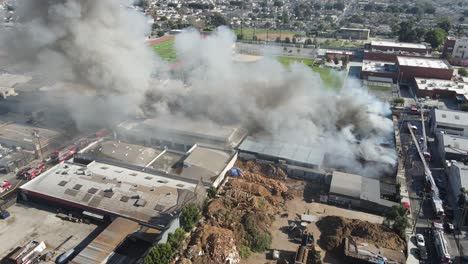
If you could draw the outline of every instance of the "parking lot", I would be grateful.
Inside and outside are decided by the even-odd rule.
[[[61,220],[50,208],[44,207],[39,207],[34,204],[16,204],[8,209],[11,216],[5,220],[0,220],[0,231],[2,238],[0,245],[0,259],[5,257],[11,250],[32,240],[40,241],[44,241],[47,247],[44,253],[55,248],[71,236],[74,236],[61,247],[55,257],[68,250],[75,247],[84,241],[86,242],[95,237],[100,230],[96,225],[91,224],[77,223]]]

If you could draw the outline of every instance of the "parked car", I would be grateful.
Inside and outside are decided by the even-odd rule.
[[[425,243],[424,236],[421,234],[416,234],[416,239],[417,245],[420,249],[421,248],[425,247]]]

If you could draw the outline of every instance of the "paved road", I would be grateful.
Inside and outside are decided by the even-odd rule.
[[[416,222],[415,233],[420,233],[425,236],[426,246],[431,260],[427,263],[438,263],[433,240],[430,231],[432,221],[442,221],[435,219],[430,198],[424,199],[421,195],[425,185],[424,167],[418,155],[415,147],[410,135],[407,130],[406,125],[401,125],[401,137],[409,194],[411,201],[411,211]],[[428,146],[432,156],[432,160],[428,163],[436,183],[439,189],[441,198],[444,202],[444,205],[453,206],[453,200],[447,195],[449,191],[448,188],[449,185],[439,157],[436,150],[437,146],[430,134],[427,122],[425,122],[426,129],[429,139]],[[449,251],[452,257],[457,257],[460,255],[455,236],[446,232],[445,236],[449,245]],[[417,138],[421,137],[421,133],[422,127],[420,115],[405,114],[403,118],[403,122],[410,122],[418,127],[417,132]],[[460,240],[465,240],[468,246],[468,237]]]

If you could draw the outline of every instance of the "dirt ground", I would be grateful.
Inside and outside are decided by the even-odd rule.
[[[0,259],[6,256],[11,250],[32,240],[40,241],[44,241],[47,247],[46,252],[56,247],[72,235],[74,236],[61,248],[56,256],[74,247],[78,244],[96,229],[96,225],[79,223],[73,223],[68,221],[64,221],[56,217],[55,213],[44,210],[46,208],[35,208],[34,205],[28,205],[16,204],[8,209],[11,215],[7,220],[0,220]]]
[[[268,40],[273,41],[275,41],[277,37],[279,37],[283,40],[287,37],[289,37],[291,40],[293,36],[294,38],[294,34],[284,33],[281,34],[277,33],[269,33],[268,36]],[[265,33],[263,34],[258,34],[256,35],[258,40],[267,40],[267,34]]]
[[[383,217],[356,211],[349,210],[315,202],[306,202],[301,196],[297,196],[293,199],[286,202],[285,207],[288,214],[288,218],[282,218],[278,216],[273,223],[271,230],[273,239],[271,248],[279,250],[281,255],[286,257],[286,259],[293,259],[299,244],[289,239],[287,232],[283,231],[289,224],[289,220],[295,220],[295,218],[304,213],[308,213],[315,216],[320,217],[333,215],[353,219],[358,219],[371,222],[372,223],[381,224],[383,221]],[[271,252],[269,252],[252,254],[249,258],[241,260],[241,264],[277,263],[270,258]],[[322,257],[323,263],[328,263],[332,264],[343,263],[329,254],[322,252]],[[316,242],[320,236],[320,232],[315,223],[312,223],[307,226],[307,230],[314,235]],[[295,190],[300,193],[300,182],[296,182]]]

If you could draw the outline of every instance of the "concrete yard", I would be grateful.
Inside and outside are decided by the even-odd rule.
[[[286,259],[293,259],[298,248],[299,244],[288,238],[288,234],[285,230],[289,224],[289,220],[295,220],[300,214],[310,214],[315,216],[319,219],[324,216],[339,216],[352,219],[358,219],[374,223],[381,224],[383,221],[383,217],[357,211],[349,210],[316,202],[308,203],[301,197],[296,196],[293,200],[288,200],[283,208],[287,209],[288,217],[282,218],[279,215],[274,222],[271,229],[273,239],[271,248],[281,251],[280,255],[285,256]],[[241,261],[242,264],[270,263],[276,263],[276,261],[271,260],[271,252],[266,252],[264,253],[254,253],[248,258]],[[306,229],[314,235],[316,242],[320,236],[320,232],[314,223],[310,223]],[[322,252],[323,263],[331,263],[335,264],[341,262],[325,252]]]
[[[7,220],[0,220],[0,232],[1,236],[0,251],[0,259],[6,256],[11,250],[32,240],[40,241],[44,241],[47,247],[44,253],[53,249],[66,240],[69,236],[74,235],[71,239],[62,246],[50,263],[54,263],[55,257],[73,248],[79,244],[89,236],[95,233],[96,225],[91,224],[75,223],[62,220],[56,216],[56,213],[44,210],[48,208],[38,208],[34,205],[15,204],[7,210],[12,214]]]

